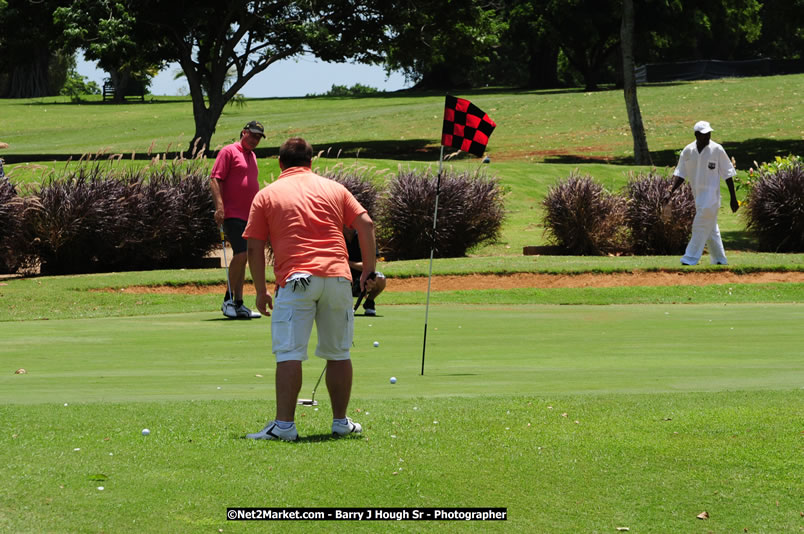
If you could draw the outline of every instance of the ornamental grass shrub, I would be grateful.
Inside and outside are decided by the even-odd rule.
[[[30,197],[26,198],[23,220],[23,232],[29,247],[24,253],[37,259],[43,274],[57,274],[91,272],[98,270],[98,264],[109,263],[109,254],[116,244],[112,236],[120,233],[118,226],[130,226],[128,203],[132,200],[129,185],[119,180],[106,180],[99,168],[80,167],[73,176],[62,178],[51,177],[41,183]]]
[[[663,176],[650,172],[646,174],[631,174],[623,192],[626,201],[625,222],[628,229],[631,253],[640,254],[670,255],[683,253],[691,234],[692,224],[695,214],[695,203],[691,188],[686,181],[670,198],[670,215],[662,214],[663,200],[671,188],[673,181],[671,176]]]
[[[22,203],[15,186],[6,177],[2,177],[0,181],[0,273],[12,273],[16,271],[20,261],[18,252],[21,232]]]
[[[38,264],[42,274],[59,274],[185,267],[196,265],[219,244],[219,234],[213,218],[214,204],[208,186],[208,173],[201,160],[176,160],[172,162],[156,162],[139,170],[116,170],[99,162],[84,163],[73,170],[46,179],[25,198],[22,213],[22,232],[26,264]]]
[[[608,191],[588,175],[582,176],[574,170],[567,179],[559,181],[556,185],[550,188],[542,202],[544,211],[543,222],[548,240],[566,250],[567,253],[577,255],[592,255],[615,254],[626,252],[629,248],[628,237],[625,224],[626,210],[626,203],[625,199]]]
[[[483,172],[458,172],[452,169],[445,170],[438,187],[437,175],[431,170],[400,170],[389,182],[386,196],[379,215],[378,241],[387,259],[400,260],[429,258],[432,247],[435,257],[464,257],[471,248],[496,240],[499,236],[505,215],[504,206],[504,192],[497,179],[489,176]],[[436,196],[438,197],[437,225],[434,234],[433,224]]]
[[[384,184],[386,171],[380,171],[373,167],[354,164],[349,166],[338,165],[333,168],[322,171],[315,169],[319,174],[338,182],[346,187],[366,210],[371,218],[376,221],[380,209],[382,189],[379,184]]]
[[[751,172],[751,183],[742,213],[748,230],[757,237],[760,250],[774,252],[804,252],[804,166],[798,157],[792,156],[788,158],[778,158],[775,164],[762,166],[757,171]]]

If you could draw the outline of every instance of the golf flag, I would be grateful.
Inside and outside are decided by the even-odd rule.
[[[495,122],[482,110],[467,100],[448,95],[446,97],[441,145],[454,148],[482,157],[491,134],[496,126]]]

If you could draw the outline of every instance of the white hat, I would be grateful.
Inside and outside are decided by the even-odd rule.
[[[713,129],[707,121],[700,121],[694,124],[694,132],[699,132],[703,134],[709,133],[713,131]]]

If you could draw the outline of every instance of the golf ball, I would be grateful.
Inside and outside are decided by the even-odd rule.
[[[148,436],[150,434],[150,430],[146,428],[141,431],[141,432],[143,436]]]
[[[374,347],[379,347],[379,342],[377,341],[376,340],[373,344]]]
[[[391,376],[390,381],[391,384],[395,384],[397,381],[396,377],[392,377]]]

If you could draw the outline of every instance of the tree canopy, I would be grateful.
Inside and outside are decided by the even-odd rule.
[[[70,59],[60,52],[61,46],[61,34],[53,23],[51,15],[56,8],[67,4],[69,0],[42,0],[35,2],[24,0],[0,0],[0,96],[13,98],[34,97],[56,95],[65,81]]]
[[[210,140],[224,107],[245,84],[276,61],[305,53],[311,53],[326,61],[379,61],[377,46],[382,36],[383,27],[379,22],[379,0],[234,0],[223,2],[216,0],[78,0],[54,14],[64,29],[66,41],[74,46],[80,46],[107,71],[137,73],[164,62],[177,62],[184,72],[192,99],[196,132],[190,144],[190,150],[208,150]]]
[[[123,100],[126,88],[131,80],[146,84],[159,70],[163,65],[161,49],[166,43],[150,32],[148,28],[137,19],[136,0],[99,1],[95,0],[74,0],[71,5],[57,8],[53,14],[54,23],[63,33],[63,42],[65,47],[72,52],[78,49],[83,49],[85,58],[97,61],[98,66],[110,75],[110,80],[115,89],[115,98],[118,102]]]

